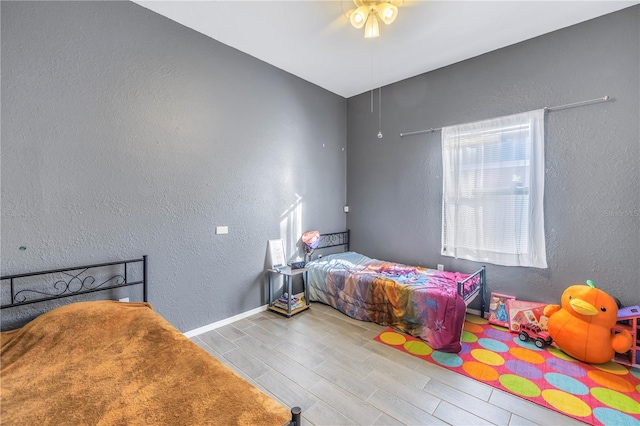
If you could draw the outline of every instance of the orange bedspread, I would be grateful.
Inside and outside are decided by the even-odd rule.
[[[152,310],[150,304],[101,301],[77,303],[59,308],[42,315],[20,329],[1,333],[0,374],[1,383],[0,420],[2,424],[21,424],[146,425],[155,424],[178,425],[231,425],[235,424],[258,425],[282,425],[291,418],[288,410],[253,386],[195,344]]]

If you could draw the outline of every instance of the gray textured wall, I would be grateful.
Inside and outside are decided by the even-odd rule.
[[[382,91],[382,128],[385,138],[377,139],[377,111],[371,115],[369,92],[348,99],[348,203],[351,207],[347,222],[352,232],[352,248],[373,257],[434,267],[441,262],[448,270],[474,271],[480,264],[440,256],[442,172],[440,133],[399,138],[399,133],[478,120],[609,95],[614,98],[612,102],[548,113],[546,123],[546,160],[545,217],[548,269],[522,268],[488,265],[489,290],[514,295],[523,300],[557,302],[566,286],[590,279],[627,305],[640,304],[640,135],[640,5],[384,87]]]
[[[1,269],[6,274],[150,255],[150,301],[159,312],[184,332],[266,304],[263,273],[268,239],[283,238],[291,255],[301,233],[309,229],[340,230],[347,224],[344,212],[346,177],[346,100],[129,2],[2,2]],[[214,235],[216,225],[229,225],[229,235]]]

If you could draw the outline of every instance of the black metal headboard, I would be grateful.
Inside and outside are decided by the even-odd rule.
[[[0,277],[1,291],[0,309],[15,307],[54,300],[69,297],[138,285],[142,285],[143,301],[147,302],[147,255],[142,258],[113,262],[80,266],[67,268],[4,276]],[[132,277],[130,265],[142,266],[142,271],[137,273]]]
[[[330,233],[320,234],[320,241],[318,246],[313,250],[315,251],[334,247],[338,247],[343,246],[344,251],[350,251],[350,230],[346,230],[346,231]],[[311,259],[311,254],[307,254],[307,261]]]

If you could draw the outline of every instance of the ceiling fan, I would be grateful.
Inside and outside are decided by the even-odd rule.
[[[398,7],[404,3],[404,0],[352,0],[356,7],[346,12],[353,27],[360,29],[364,27],[365,31],[364,38],[374,38],[380,36],[380,22],[388,25],[395,21],[398,13]]]

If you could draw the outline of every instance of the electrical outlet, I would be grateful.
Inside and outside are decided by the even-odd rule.
[[[442,271],[444,271],[444,265],[442,264],[438,264],[437,266],[437,270]]]
[[[128,302],[130,301],[129,297],[125,297],[127,298],[122,298],[118,300],[121,302]]]
[[[220,235],[223,234],[228,234],[228,226],[217,226],[215,232],[215,233]]]

